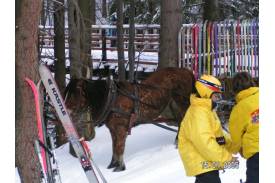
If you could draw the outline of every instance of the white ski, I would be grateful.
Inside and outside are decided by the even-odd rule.
[[[65,106],[64,102],[54,79],[51,73],[47,67],[43,64],[40,64],[39,69],[39,73],[41,77],[41,79],[52,102],[54,106],[60,120],[65,130],[68,137],[68,140],[71,144],[77,156],[86,175],[90,183],[99,183],[99,180],[95,171],[93,167],[94,166],[92,161],[90,160],[83,147],[79,140],[79,137]],[[106,179],[101,181],[106,182]]]

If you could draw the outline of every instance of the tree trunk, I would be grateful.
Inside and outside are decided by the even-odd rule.
[[[161,17],[160,36],[159,63],[158,68],[173,67],[178,67],[178,33],[181,27],[182,22],[181,5],[181,0],[176,0],[172,1],[168,0],[161,0]]]
[[[15,152],[16,166],[18,167],[22,182],[40,182],[40,169],[37,156],[34,150],[34,140],[38,138],[36,122],[35,106],[33,96],[31,90],[24,81],[25,77],[28,77],[35,81],[38,81],[38,55],[37,51],[38,43],[38,27],[41,8],[41,1],[33,0],[21,0],[17,6],[19,10],[16,16],[16,27],[15,38],[16,42],[15,51],[15,84],[16,88],[15,97],[15,135]]]
[[[130,11],[129,24],[130,22],[129,29],[129,44],[128,49],[129,67],[129,81],[132,82],[134,81],[134,77],[135,53],[134,41],[135,37],[135,24],[134,20],[135,14],[135,4],[134,0],[130,0]]]
[[[79,7],[77,1],[78,0],[69,0],[68,3],[68,15],[69,35],[69,47],[70,67],[70,72],[71,78],[82,78],[82,74],[81,69],[82,67],[80,59],[80,26]]]
[[[95,0],[91,0],[91,25],[95,25],[96,23],[96,2]],[[89,65],[92,73],[93,71],[93,60],[91,57],[90,65]],[[91,29],[91,40],[92,38],[92,33],[93,29]],[[92,43],[91,45],[91,52],[92,50]],[[92,74],[91,72],[91,76],[92,78]]]
[[[92,10],[92,4],[91,0],[79,0],[79,5],[82,16],[82,20],[84,20],[80,22],[84,22],[84,26],[80,26],[81,31],[80,46],[80,52],[81,50],[80,58],[83,63],[84,66],[82,70],[83,75],[85,78],[89,78],[93,75],[88,71],[91,71],[90,67],[91,59],[91,34],[92,34],[91,30],[92,20],[91,22]]]
[[[65,89],[65,77],[66,73],[65,62],[65,46],[64,21],[64,8],[57,3],[55,3],[55,8],[56,12],[54,14],[54,34],[55,32],[54,39],[54,46],[55,64],[55,79],[60,90],[60,91],[62,95]],[[64,4],[64,0],[59,0],[57,1],[63,4]]]
[[[92,25],[96,24],[96,0],[91,0],[91,23]]]
[[[152,24],[152,20],[154,15],[154,11],[156,11],[154,4],[155,4],[154,0],[148,0],[148,11],[150,15],[150,20]]]
[[[104,29],[102,29],[102,60],[105,61],[107,60],[107,56],[106,45],[106,30]],[[104,22],[106,22],[107,14],[106,0],[102,0],[102,17],[104,18]]]
[[[206,20],[211,21],[215,21],[219,20],[219,9],[218,0],[205,0],[204,6],[204,10],[203,17],[204,21]]]
[[[91,16],[91,0],[69,0],[68,3],[68,11],[69,33],[69,40],[70,70],[71,78],[82,78],[91,77],[87,75],[90,71],[89,65],[91,58],[91,53],[90,55],[91,47],[91,20],[90,22]]]
[[[43,0],[42,3],[42,5],[40,17],[40,24],[42,25],[46,25],[46,13],[45,9],[47,4],[46,5],[47,1],[48,0]]]
[[[124,61],[125,63],[124,56],[124,46],[123,29],[123,0],[117,0],[117,43],[118,61],[118,76],[119,81],[125,81],[125,66]]]

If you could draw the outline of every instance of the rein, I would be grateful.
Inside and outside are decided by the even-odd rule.
[[[115,85],[113,80],[111,79],[109,83],[109,90],[107,98],[107,100],[104,107],[102,112],[101,113],[101,114],[97,120],[95,121],[95,125],[102,126],[104,122],[112,110],[111,110],[117,97],[117,86]]]
[[[134,90],[132,94],[128,91],[119,87],[118,83],[111,79],[108,83],[108,92],[105,104],[98,118],[94,121],[94,125],[97,126],[102,126],[106,120],[110,113],[117,113],[129,118],[128,130],[128,134],[131,134],[131,129],[134,124],[138,122],[142,123],[146,122],[147,123],[153,123],[153,124],[157,121],[146,121],[142,120],[139,118],[140,114],[140,104],[142,104],[154,109],[158,109],[158,107],[154,105],[141,101],[139,97],[139,86],[143,86],[147,88],[147,89],[156,90],[161,90],[165,89],[170,91],[170,89],[150,85],[146,84],[137,83],[133,84]],[[120,95],[122,95],[129,98],[133,100],[134,103],[133,107],[130,112],[125,111],[115,105],[116,98]],[[90,116],[88,120],[88,117],[91,113],[91,106],[88,105],[88,106],[83,109],[84,110],[78,111],[74,114],[76,115],[80,115],[80,120],[78,121],[79,125],[86,125],[92,121],[91,116]],[[168,129],[171,131],[175,131],[175,129],[169,129],[171,128],[165,126],[163,125],[155,125],[163,128]]]

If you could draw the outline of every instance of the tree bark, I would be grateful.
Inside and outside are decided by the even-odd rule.
[[[18,167],[21,177],[21,182],[40,182],[40,170],[37,156],[34,150],[34,140],[38,138],[37,132],[35,108],[34,98],[30,88],[27,85],[24,80],[26,76],[37,82],[38,80],[38,54],[37,50],[38,44],[38,27],[41,8],[41,1],[33,0],[21,0],[17,7],[18,7],[19,11],[16,15],[16,27],[15,38],[16,42],[15,49],[15,84],[16,88],[15,95],[15,135],[15,152],[16,166]]]
[[[177,67],[178,65],[178,33],[181,27],[182,23],[181,4],[181,0],[176,0],[172,1],[168,0],[161,0],[161,16],[160,37],[159,59],[159,63],[158,68],[173,67]]]
[[[91,25],[95,25],[96,23],[96,2],[95,0],[91,0]],[[93,60],[91,57],[90,66],[89,64],[91,71],[91,76],[89,77],[92,77],[93,73],[92,75],[93,71]],[[91,33],[90,37],[91,36],[90,38],[92,39],[92,30],[94,29],[91,29]],[[91,45],[91,52],[92,50],[92,43]]]
[[[118,77],[119,81],[125,81],[125,68],[124,51],[124,46],[123,29],[123,0],[117,0],[117,43],[118,61]]]
[[[86,67],[82,67],[82,72],[84,77],[89,79],[92,75],[90,67],[91,59],[91,34],[92,34],[91,30],[92,20],[91,22],[92,14],[92,4],[91,0],[79,0],[79,5],[82,16],[82,21],[80,21],[84,23],[84,25],[80,26],[81,31],[80,44],[80,52],[81,50],[80,58],[83,63],[83,65]]]
[[[58,4],[56,2],[55,4],[55,8],[56,12],[54,14],[54,31],[55,35],[54,36],[54,46],[55,64],[55,79],[60,90],[60,91],[62,95],[65,89],[65,77],[66,73],[65,62],[65,36],[64,32],[65,28],[64,19],[64,8]],[[56,0],[59,2],[63,4],[64,4],[64,0]]]
[[[134,43],[135,35],[135,24],[134,20],[135,14],[135,2],[134,0],[130,0],[130,14],[129,21],[130,25],[129,26],[129,43],[128,50],[129,68],[129,81],[132,82],[134,81],[134,77],[135,53],[135,47]]]
[[[205,0],[204,6],[204,10],[203,17],[204,21],[206,20],[211,21],[215,21],[219,20],[219,9],[218,0]]]
[[[92,25],[96,24],[96,0],[91,0],[91,23]]]
[[[104,29],[102,29],[102,60],[105,61],[107,60],[107,56],[106,43],[106,30]],[[106,0],[102,0],[102,17],[105,19],[107,18]],[[105,20],[103,21],[106,22]]]
[[[91,47],[91,0],[69,0],[68,3],[68,11],[69,33],[69,42],[70,68],[70,72],[71,78],[89,78],[88,73],[90,73],[90,68],[89,64],[91,59],[91,53],[90,55]]]
[[[75,0],[69,0],[68,3],[68,15],[69,35],[69,47],[70,67],[70,74],[71,78],[82,78],[82,74],[81,69],[82,66],[80,60],[80,26],[79,7],[77,2],[79,1]]]

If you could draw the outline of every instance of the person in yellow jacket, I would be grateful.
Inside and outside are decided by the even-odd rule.
[[[190,105],[181,123],[178,139],[178,148],[187,176],[195,176],[196,180],[195,183],[221,183],[219,176],[219,169],[223,169],[227,165],[232,162],[239,163],[232,156],[232,155],[227,149],[230,145],[230,139],[223,132],[220,121],[214,109],[215,107],[216,101],[221,99],[221,89],[222,89],[220,81],[216,78],[210,75],[204,75],[196,81],[195,86],[197,93],[190,96]]]
[[[236,153],[240,153],[247,161],[246,183],[259,183],[259,88],[254,86],[255,84],[252,78],[249,74],[245,72],[237,73],[233,78],[233,91],[235,95],[236,104],[233,108],[229,120],[229,131],[231,136],[232,142],[230,149],[231,152]]]

